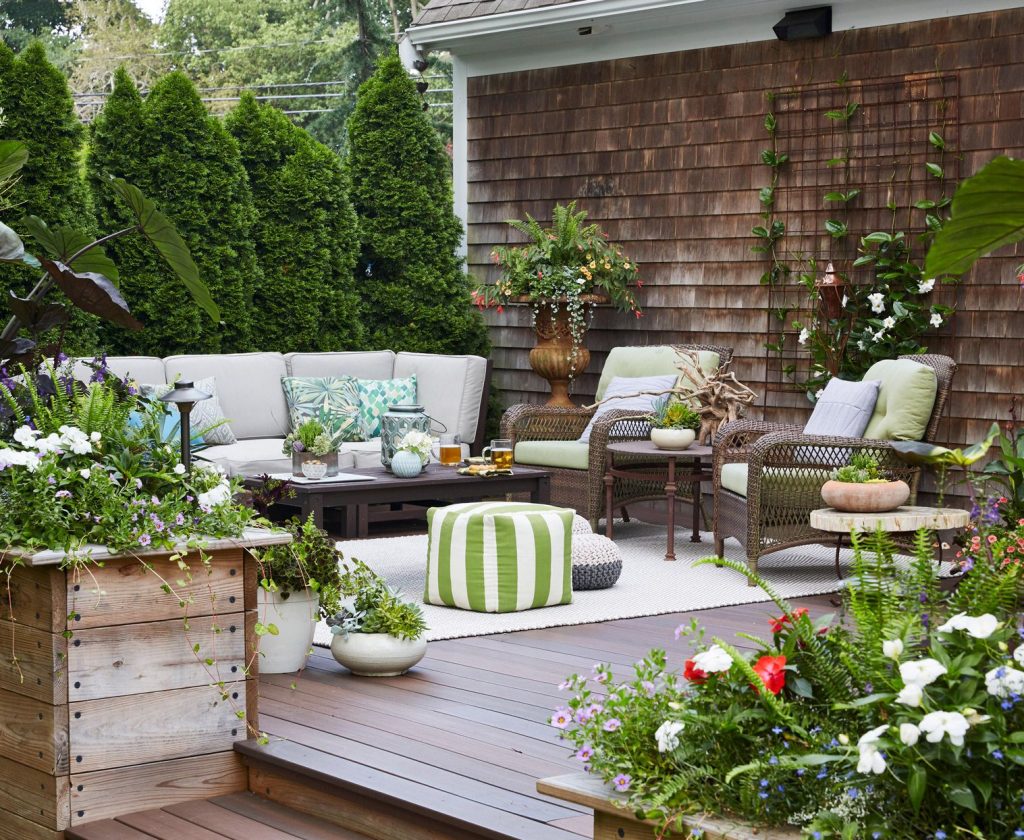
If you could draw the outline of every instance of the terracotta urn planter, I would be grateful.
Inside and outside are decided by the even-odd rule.
[[[537,343],[530,352],[529,359],[531,367],[536,374],[548,381],[551,389],[551,395],[546,405],[558,407],[575,407],[568,395],[569,381],[587,369],[591,354],[583,344],[587,328],[585,323],[578,347],[573,348],[573,336],[565,301],[560,299],[557,303],[557,310],[549,304],[542,304],[537,308],[534,327]],[[579,297],[587,307],[608,303],[608,299],[603,296],[587,294]],[[516,302],[532,304],[529,298],[522,297]]]
[[[903,481],[880,481],[860,483],[853,483],[830,480],[821,487],[821,495],[826,504],[840,512],[875,513],[894,510],[906,502],[910,494],[909,486]]]

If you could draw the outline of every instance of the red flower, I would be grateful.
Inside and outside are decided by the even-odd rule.
[[[781,655],[776,657],[766,656],[761,657],[753,667],[754,672],[758,674],[767,689],[774,695],[779,695],[785,683],[785,673],[786,657]],[[759,691],[758,687],[754,685],[755,691]]]
[[[708,677],[707,673],[700,669],[695,667],[693,659],[687,659],[684,664],[684,669],[683,676],[688,680],[696,684],[702,684],[706,681]]]
[[[790,616],[785,614],[776,618],[769,618],[768,620],[773,634],[780,633],[784,630],[786,625],[790,622]],[[793,611],[792,616],[794,619],[798,619],[808,613],[808,609],[804,607],[800,607]]]

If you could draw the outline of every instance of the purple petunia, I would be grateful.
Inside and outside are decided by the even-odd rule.
[[[152,542],[151,538],[149,534],[144,533],[139,536],[138,541],[141,546],[149,546]]]
[[[615,787],[616,791],[623,792],[627,791],[630,787],[632,781],[630,775],[621,773],[612,780]]]

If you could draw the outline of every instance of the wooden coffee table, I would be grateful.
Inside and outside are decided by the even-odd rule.
[[[529,493],[531,502],[548,503],[550,496],[550,474],[545,470],[516,466],[512,475],[486,478],[459,475],[455,468],[432,463],[419,475],[413,478],[397,478],[382,467],[341,470],[346,474],[362,476],[370,480],[341,482],[326,478],[317,482],[295,482],[290,485],[292,497],[279,500],[277,504],[299,508],[303,520],[312,515],[317,526],[323,527],[325,508],[343,508],[346,536],[366,537],[368,532],[368,505],[379,504],[436,501],[472,501],[513,493]],[[263,484],[262,477],[254,476],[245,478],[244,487],[258,490]]]

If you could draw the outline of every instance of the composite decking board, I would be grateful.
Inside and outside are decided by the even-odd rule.
[[[574,816],[580,809],[570,809],[552,800],[542,800],[534,788],[530,790],[530,780],[524,776],[503,771],[500,775],[507,779],[504,787],[490,774],[492,782],[473,775],[481,763],[451,754],[448,769],[430,763],[340,737],[306,724],[268,719],[267,731],[286,738],[291,742],[337,756],[343,756],[348,761],[386,770],[390,775],[440,791],[456,792],[460,798],[543,822]]]
[[[498,747],[488,740],[450,732],[443,732],[424,724],[417,724],[390,716],[384,721],[378,713],[367,711],[363,714],[353,714],[350,707],[343,716],[336,710],[329,711],[329,732],[386,748],[390,744],[398,744],[405,748],[410,743],[485,761],[499,769],[526,774],[534,778],[564,771],[564,762],[548,760],[505,747]],[[289,714],[284,710],[298,707],[313,711],[323,711],[322,703],[310,702],[306,698],[280,694],[282,690],[274,686],[266,686],[264,697],[278,701],[278,705],[266,707],[267,713]],[[294,714],[287,718],[294,721]]]
[[[68,829],[66,833],[67,840],[153,840],[153,835],[130,827],[124,824],[111,819],[107,819],[85,824]]]
[[[151,810],[116,817],[116,821],[147,834],[159,840],[225,840],[232,836],[200,826],[162,810]]]
[[[409,690],[424,692],[429,692],[433,686],[441,686],[497,696],[507,696],[507,692],[502,687],[468,678],[423,668],[418,668],[414,674],[408,674],[397,679],[424,685],[410,686]],[[549,709],[553,701],[551,692],[540,692],[529,689],[520,689],[517,693],[518,699],[522,702],[544,707]]]
[[[167,807],[161,810],[177,819],[222,835],[228,838],[236,838],[248,840],[295,840],[295,835],[264,824],[245,815],[221,807],[209,801],[200,800]]]
[[[415,783],[389,773],[385,770],[361,765],[341,757],[290,742],[273,742],[261,747],[248,742],[238,742],[235,747],[251,764],[269,766],[279,773],[282,769],[330,787],[338,786],[401,809],[435,818],[442,817],[455,827],[479,833],[482,837],[523,840],[569,840],[572,834],[500,809],[469,800],[450,792]]]
[[[212,798],[209,802],[229,811],[242,815],[265,826],[278,829],[300,840],[367,840],[366,836],[330,823],[315,817],[299,813],[279,804],[259,797],[251,793],[244,793]]]

